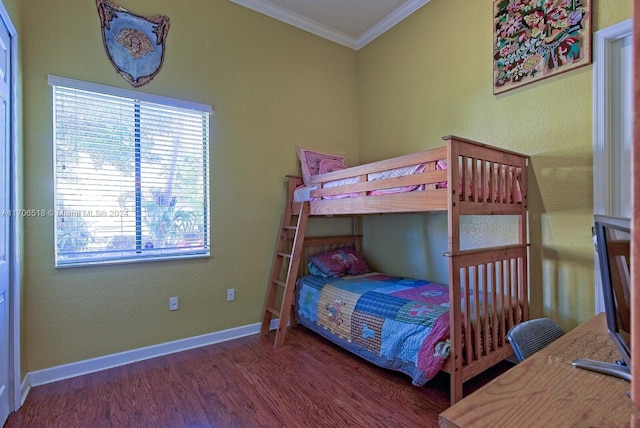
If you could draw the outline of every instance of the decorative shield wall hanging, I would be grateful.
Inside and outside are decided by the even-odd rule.
[[[101,23],[102,36],[106,52],[111,62],[119,74],[134,87],[139,87],[151,81],[161,68],[164,59],[165,41],[169,28],[169,18],[165,16],[142,17],[131,13],[116,4],[111,0],[96,0],[97,8]]]

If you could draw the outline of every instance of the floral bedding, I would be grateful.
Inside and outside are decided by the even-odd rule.
[[[425,172],[425,164],[419,164],[375,173],[368,174],[367,179],[370,182],[417,174]],[[375,190],[368,192],[369,195],[381,195],[393,193],[401,193],[420,190],[424,190],[424,185],[411,185],[405,186]],[[299,202],[310,200],[317,200],[309,195],[312,191],[317,190],[318,186],[305,184],[296,189],[294,196],[294,201]],[[330,188],[360,183],[360,177],[352,177],[328,182],[324,183],[324,188]],[[362,196],[360,193],[346,193],[342,194],[322,197],[324,199],[339,199]]]
[[[296,321],[350,351],[379,366],[402,372],[411,376],[413,385],[422,386],[440,371],[449,353],[449,305],[448,286],[417,279],[397,277],[374,272],[361,275],[338,278],[309,275],[298,280],[296,291]]]

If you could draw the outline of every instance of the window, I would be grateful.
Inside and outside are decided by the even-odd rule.
[[[51,76],[49,82],[53,89],[53,131],[55,182],[55,263],[57,267],[136,261],[208,256],[210,247],[209,206],[209,126],[210,106]]]

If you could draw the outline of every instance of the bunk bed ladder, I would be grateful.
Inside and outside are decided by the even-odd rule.
[[[280,232],[274,258],[265,301],[265,307],[261,330],[261,335],[267,335],[270,328],[271,321],[274,316],[279,318],[276,333],[274,347],[280,346],[284,343],[286,331],[289,321],[295,322],[293,316],[293,304],[295,284],[300,263],[305,231],[309,213],[309,202],[305,202],[292,205],[288,202],[283,215]],[[278,308],[278,297],[280,297],[280,304]]]

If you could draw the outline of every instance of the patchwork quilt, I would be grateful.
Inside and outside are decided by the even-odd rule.
[[[411,375],[413,385],[422,386],[440,371],[449,353],[449,305],[448,286],[417,279],[397,277],[379,273],[370,273],[362,275],[333,278],[312,275],[299,278],[296,289],[296,321],[335,343],[377,365]]]

